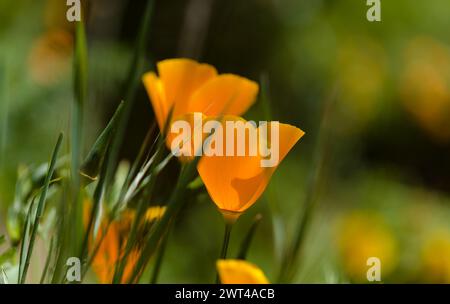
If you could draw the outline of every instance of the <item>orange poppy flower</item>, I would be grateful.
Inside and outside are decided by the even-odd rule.
[[[269,282],[262,270],[260,268],[253,264],[243,260],[218,260],[216,265],[219,274],[220,280],[223,284],[269,284]]]
[[[143,82],[149,95],[160,130],[163,130],[170,111],[173,107],[172,119],[176,119],[188,113],[200,112],[207,116],[215,116],[224,114],[237,115],[243,115],[255,101],[259,88],[257,83],[242,77],[232,74],[223,74],[219,75],[214,67],[210,65],[199,63],[190,59],[178,58],[180,59],[169,59],[158,62],[157,66],[159,77],[153,72],[149,72],[143,75]]]
[[[102,240],[103,229],[105,229],[107,224],[105,223],[99,228],[97,239],[102,241],[92,262],[92,267],[98,278],[100,283],[105,284],[110,284],[113,279],[116,264],[119,260],[122,257],[126,242],[126,238],[131,228],[131,226],[134,214],[130,211],[124,213],[121,219],[111,223]],[[122,283],[126,283],[129,278],[139,257],[139,253],[136,249],[131,252],[124,269],[122,280]]]
[[[262,162],[265,158],[260,151],[255,154],[250,151],[259,145],[250,139],[249,132],[257,132],[258,138],[263,130],[261,126],[257,127],[251,124],[246,124],[246,132],[245,141],[245,156],[238,156],[236,150],[239,144],[239,128],[234,128],[234,155],[214,155],[210,156],[206,153],[201,159],[198,165],[198,171],[210,196],[220,210],[226,215],[238,215],[254,204],[264,191],[272,175],[280,163],[296,143],[305,133],[301,130],[291,125],[278,123],[278,134],[271,134],[273,121],[267,125],[267,146],[278,150],[278,156],[275,163],[270,167],[263,167]],[[225,116],[221,121],[223,133],[222,142],[223,149],[227,150],[227,138],[232,135],[227,133],[226,123],[240,121],[246,123],[242,118],[231,116]],[[259,144],[262,144],[260,139]]]
[[[123,256],[127,240],[128,235],[131,229],[132,223],[135,217],[135,212],[127,209],[122,215],[120,219],[112,222],[106,231],[106,235],[102,238],[102,234],[107,225],[105,221],[98,230],[96,241],[102,241],[92,262],[92,267],[98,278],[100,283],[104,284],[108,284],[112,282],[116,265]],[[139,259],[141,252],[141,248],[137,245],[130,253],[127,259],[122,278],[121,283],[125,283],[128,282],[134,270],[134,268]],[[160,219],[165,210],[165,207],[150,207],[145,214],[145,219],[146,223],[150,223]],[[91,239],[89,244],[91,251],[95,248],[94,243]],[[87,213],[85,213],[85,219]]]

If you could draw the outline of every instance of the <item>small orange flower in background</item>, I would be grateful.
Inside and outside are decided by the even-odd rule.
[[[249,151],[253,143],[249,143],[250,136],[245,136],[245,156],[229,156],[224,154],[223,156],[203,156],[200,161],[198,167],[198,171],[202,180],[203,181],[210,196],[219,209],[226,214],[233,214],[238,215],[246,210],[254,204],[264,191],[277,167],[296,143],[305,133],[301,130],[293,126],[279,123],[279,133],[277,137],[279,145],[279,155],[277,163],[272,167],[262,167],[261,162],[264,158],[259,152],[254,156],[250,156]],[[225,126],[227,121],[239,121],[246,122],[242,118],[231,116],[225,116],[221,121],[222,127],[224,131],[223,142],[223,149],[226,150],[227,135]],[[274,135],[270,133],[271,127],[268,123],[267,132],[269,141],[268,146],[273,148],[275,144],[270,142]],[[235,142],[234,147],[236,150],[238,137],[236,133],[234,136]],[[258,135],[261,127],[257,128],[250,125]]]
[[[45,86],[49,86],[56,83],[65,75],[70,71],[73,48],[73,39],[71,33],[63,29],[52,29],[43,34],[34,42],[30,52],[28,61],[29,65],[29,72],[32,79],[37,84]]]
[[[184,115],[196,112],[202,113],[207,116],[215,116],[228,114],[233,115],[241,115],[246,112],[255,101],[259,88],[257,83],[242,77],[232,74],[223,74],[219,75],[215,68],[211,65],[199,63],[193,60],[180,58],[181,59],[169,59],[158,62],[157,66],[159,77],[153,72],[146,73],[143,77],[143,82],[149,95],[160,130],[163,130],[170,111],[173,107],[172,119],[175,120]]]
[[[220,280],[223,284],[269,284],[269,282],[265,275],[263,271],[255,265],[246,261],[242,260],[233,260],[217,260],[217,269],[219,274]]]
[[[97,234],[96,241],[102,241],[92,262],[92,267],[98,278],[100,283],[105,284],[110,284],[114,276],[115,267],[124,253],[128,235],[131,229],[132,223],[135,218],[135,212],[128,209],[121,214],[121,218],[110,223],[105,235],[103,237],[103,230],[107,228],[108,223],[105,220],[101,225]],[[139,259],[141,252],[141,248],[137,247],[132,250],[129,255],[125,266],[121,283],[126,283],[130,278]],[[148,209],[145,215],[145,221],[149,224],[161,218],[166,208],[156,206]],[[89,245],[92,251],[95,247],[95,243],[90,240]],[[88,213],[85,213],[85,218]]]
[[[99,229],[96,240],[100,240],[103,239],[92,262],[92,267],[98,278],[100,283],[105,284],[111,283],[113,278],[116,264],[122,255],[131,226],[134,216],[132,212],[129,211],[124,213],[120,219],[111,223],[105,235],[103,237],[103,229],[106,229],[107,223],[103,223]],[[124,269],[124,274],[122,279],[122,283],[125,283],[131,274],[139,256],[139,251],[133,250]],[[92,250],[96,247],[92,244]]]

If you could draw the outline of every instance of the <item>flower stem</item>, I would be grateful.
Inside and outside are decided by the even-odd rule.
[[[227,220],[227,218],[225,218],[225,229],[224,236],[221,253],[220,258],[221,259],[226,259],[231,232],[234,222],[234,221]],[[220,278],[218,272],[216,278],[216,283],[219,284],[220,282]]]
[[[161,267],[164,257],[168,240],[169,236],[169,231],[167,231],[163,237],[159,248],[158,249],[157,255],[153,272],[152,273],[150,283],[152,284],[156,284],[158,279]]]
[[[225,224],[225,230],[222,248],[221,252],[220,259],[226,259],[227,252],[230,238],[233,223],[227,221]]]

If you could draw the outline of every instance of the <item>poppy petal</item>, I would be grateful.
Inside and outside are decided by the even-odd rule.
[[[164,129],[165,122],[170,108],[168,106],[165,101],[164,89],[161,80],[157,77],[155,73],[151,72],[147,72],[149,73],[144,74],[142,79],[145,87],[150,98],[152,105],[160,130]]]
[[[221,139],[222,140],[223,154],[218,156],[203,156],[199,163],[198,168],[199,173],[212,199],[220,209],[236,212],[240,212],[243,205],[247,204],[247,200],[251,197],[254,191],[253,187],[243,187],[239,189],[235,189],[233,183],[237,180],[250,180],[261,174],[262,170],[260,163],[261,159],[259,155],[251,156],[247,153],[243,156],[236,156],[236,150],[233,151],[233,155],[226,155],[227,145],[227,137],[234,135],[227,132],[226,123],[229,122],[246,121],[241,118],[233,116],[224,116],[221,122],[223,135]],[[234,138],[234,149],[238,144],[238,135],[235,129]],[[250,129],[257,133],[256,127],[249,125]],[[248,136],[245,137],[245,145],[248,146]]]
[[[218,260],[217,263],[217,268],[221,282],[224,284],[270,284],[267,278],[261,269],[255,265],[246,261],[240,260]]]
[[[265,190],[272,175],[278,165],[304,133],[298,128],[285,124],[279,124],[278,145],[279,157],[275,164],[271,167],[263,167],[261,162],[263,159],[259,153],[255,156],[249,156],[250,147],[246,147],[246,156],[227,155],[219,156],[203,156],[198,165],[198,171],[204,183],[209,194],[219,209],[235,212],[242,212],[252,206]],[[224,148],[227,143],[226,139],[227,135],[225,125],[227,121],[244,121],[243,119],[231,116],[227,116],[223,118],[222,127],[224,129],[223,144]],[[237,133],[234,134],[235,146],[237,145]],[[246,145],[250,144],[249,136],[246,136]],[[271,141],[270,146],[274,149],[275,143]],[[269,140],[275,140],[275,135],[269,138]]]
[[[161,61],[157,64],[158,72],[164,88],[167,108],[171,108],[174,104],[174,117],[190,112],[186,110],[189,98],[192,95],[194,91],[201,87],[203,84],[217,76],[217,71],[213,66],[206,64],[199,63],[190,59],[179,58],[177,59],[169,59]]]
[[[223,74],[214,78],[206,83],[193,94],[189,102],[188,112],[203,112],[206,116],[229,115],[235,115],[239,116],[246,112],[255,101],[259,88],[257,83],[239,76],[231,74]]]

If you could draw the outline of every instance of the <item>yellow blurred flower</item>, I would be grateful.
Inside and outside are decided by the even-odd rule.
[[[379,259],[381,263],[381,269],[382,279],[389,275],[394,269],[397,263],[397,244],[391,232],[383,221],[378,215],[368,212],[356,211],[344,216],[338,226],[338,234],[337,238],[339,251],[343,267],[350,279],[359,282],[363,282],[367,281],[367,272],[370,266],[367,265],[367,260],[371,257],[375,257]]]
[[[277,167],[296,143],[305,133],[301,130],[293,126],[280,123],[278,140],[279,144],[279,155],[278,162],[272,167],[261,167],[261,161],[263,158],[260,153],[256,153],[253,157],[249,152],[252,144],[258,144],[249,141],[250,136],[245,136],[245,156],[236,156],[238,153],[233,153],[234,156],[223,154],[223,156],[203,156],[198,165],[198,171],[201,178],[204,183],[209,194],[216,205],[226,215],[238,215],[254,204],[264,191]],[[226,127],[226,122],[232,122],[239,121],[246,122],[242,118],[233,116],[225,116],[220,121],[224,134],[216,140],[223,140],[222,144],[223,150],[226,150],[228,137]],[[238,137],[237,130],[235,129],[233,149],[236,149]],[[250,124],[249,129],[253,129],[258,135],[261,127],[257,128]],[[269,147],[272,146],[270,132],[268,131]],[[270,123],[267,129],[271,130]]]
[[[219,75],[213,66],[206,64],[202,64],[190,59],[178,58],[180,59],[169,59],[158,62],[157,66],[159,77],[153,72],[149,72],[143,75],[143,82],[149,95],[160,130],[163,130],[170,111],[173,107],[172,119],[176,119],[187,114],[197,112],[202,113],[207,116],[215,116],[228,114],[235,115],[243,115],[255,101],[259,88],[258,84],[245,78],[231,74],[223,74]]]
[[[166,207],[164,206],[153,206],[155,207],[150,207],[146,212],[145,217],[148,222],[150,222],[161,219],[162,215],[163,216],[166,209]]]
[[[446,141],[450,140],[450,124],[448,123],[450,119],[450,51],[448,47],[435,40],[425,37],[418,37],[413,40],[407,45],[404,56],[404,68],[401,77],[401,87],[400,87],[403,104],[407,111],[417,120],[418,124],[431,134],[435,138],[442,141]]]
[[[431,283],[439,283],[450,284],[450,232],[447,230],[435,230],[430,236],[428,240],[424,244],[421,255],[422,259],[422,265],[423,281]]]
[[[122,214],[120,218],[111,222],[108,228],[108,224],[105,219],[100,226],[94,243],[91,239],[89,243],[90,251],[94,250],[96,246],[96,242],[101,241],[100,245],[96,254],[92,262],[92,267],[101,284],[108,284],[112,282],[116,265],[123,256],[128,236],[131,229],[132,223],[135,217],[135,211],[127,209]],[[128,282],[134,270],[134,268],[139,259],[142,247],[138,246],[133,248],[128,257],[125,265],[121,282],[124,283]],[[148,209],[145,215],[145,222],[149,224],[161,218],[166,208],[155,206]],[[85,212],[85,219],[89,217],[89,212]],[[107,229],[105,235],[103,235],[105,229]]]
[[[220,280],[223,284],[269,284],[269,282],[262,270],[255,265],[246,261],[242,260],[230,260],[218,260],[216,265],[219,274]]]

